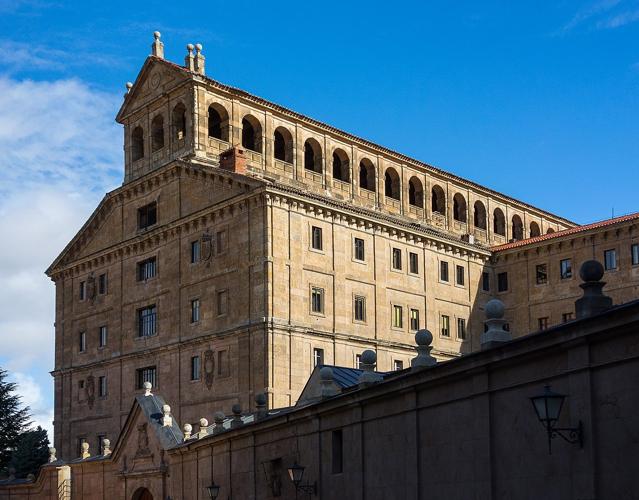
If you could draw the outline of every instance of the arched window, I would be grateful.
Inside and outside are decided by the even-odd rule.
[[[210,105],[208,109],[208,136],[227,142],[229,141],[229,131],[228,127],[229,121],[229,117],[225,108],[219,104],[215,103]]]
[[[400,181],[399,176],[395,169],[391,167],[386,169],[385,176],[385,196],[396,200],[400,200]]]
[[[467,212],[466,201],[464,197],[460,193],[456,193],[453,198],[453,215],[454,219],[460,222],[467,222]]]
[[[304,146],[304,168],[318,173],[322,173],[322,154],[321,147],[318,141],[312,138],[310,138],[305,141]]]
[[[417,177],[413,176],[409,181],[409,204],[423,209],[424,200],[422,183]]]
[[[431,192],[431,204],[432,212],[436,212],[444,216],[446,212],[446,200],[444,190],[438,185],[433,185]]]
[[[274,134],[274,153],[275,159],[289,163],[293,163],[293,141],[291,133],[284,127],[280,126],[275,129]]]
[[[515,214],[512,218],[512,239],[519,240],[523,240],[524,236],[523,224],[521,218]]]
[[[475,227],[481,229],[485,230],[487,226],[486,223],[486,210],[484,204],[480,201],[476,201],[474,204],[473,221]]]
[[[499,208],[495,208],[493,216],[493,232],[499,235],[506,236],[505,217],[503,211]]]
[[[142,127],[138,126],[133,129],[131,138],[132,146],[132,161],[136,161],[144,157],[144,133]]]
[[[159,150],[164,147],[164,120],[162,115],[156,115],[153,119],[151,124],[152,132],[152,151],[154,152]]]
[[[132,500],[153,500],[153,496],[149,490],[143,487],[139,487],[134,493],[132,497]]]
[[[552,228],[548,228],[547,230],[547,234],[551,234],[555,232],[556,231]]]
[[[256,118],[250,115],[246,115],[242,120],[242,146],[247,149],[253,151],[260,153],[262,152],[261,141],[261,124]]]
[[[332,159],[333,163],[333,178],[340,180],[344,182],[349,182],[350,177],[349,174],[349,157],[343,150],[338,148],[334,150]]]
[[[172,114],[172,120],[174,132],[174,137],[178,140],[183,139],[186,135],[186,108],[182,103],[178,103],[174,108]]]
[[[361,159],[359,166],[359,182],[360,188],[366,189],[373,192],[376,191],[375,184],[375,170],[374,166],[370,160],[366,159]]]
[[[533,220],[530,225],[530,237],[533,237],[540,236],[541,233],[539,225],[535,222]]]

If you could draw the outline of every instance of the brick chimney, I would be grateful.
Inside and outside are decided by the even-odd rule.
[[[247,160],[243,148],[236,146],[221,153],[219,157],[220,164],[220,168],[226,170],[243,174],[246,172],[246,162]]]

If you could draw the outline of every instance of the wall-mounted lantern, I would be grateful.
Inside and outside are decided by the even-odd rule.
[[[295,487],[296,493],[296,498],[297,500],[298,491],[302,491],[309,495],[309,499],[313,495],[317,495],[317,482],[302,484],[303,474],[304,476],[305,467],[295,462],[290,468],[289,466],[288,470],[289,476]]]
[[[220,486],[216,484],[213,480],[211,485],[206,487],[207,492],[210,499],[215,500],[218,496],[220,492]]]
[[[549,454],[552,454],[551,447],[552,439],[558,436],[572,444],[578,444],[583,448],[583,423],[579,421],[577,427],[560,428],[556,427],[566,396],[552,391],[549,385],[545,385],[543,394],[536,396],[530,398],[537,416],[539,420],[545,428],[547,432],[548,440]]]

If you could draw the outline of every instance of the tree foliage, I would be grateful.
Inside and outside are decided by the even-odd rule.
[[[49,443],[47,432],[39,426],[34,430],[27,430],[20,435],[16,448],[13,452],[9,467],[15,468],[15,478],[26,478],[29,473],[37,476],[40,466],[47,462]]]
[[[22,406],[21,398],[16,392],[16,384],[6,380],[8,375],[7,371],[0,368],[0,472],[7,472],[9,467],[12,454],[17,447],[22,433],[27,429],[30,424],[29,408]]]

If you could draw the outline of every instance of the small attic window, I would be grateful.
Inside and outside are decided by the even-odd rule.
[[[138,126],[134,128],[132,135],[132,161],[136,161],[144,157],[144,133],[142,127]]]
[[[155,152],[163,148],[164,146],[164,120],[162,115],[158,115],[153,118],[152,124],[152,131],[151,135],[152,143],[152,151]]]

